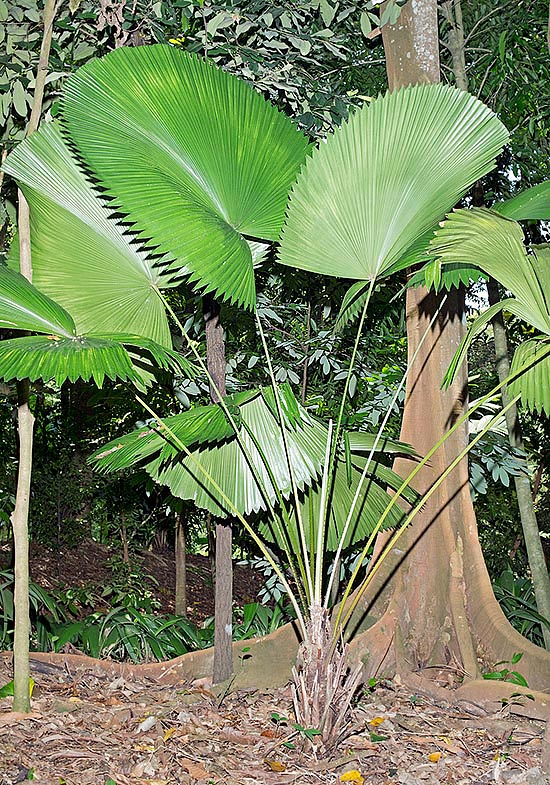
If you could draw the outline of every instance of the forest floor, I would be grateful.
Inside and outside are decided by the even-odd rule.
[[[289,688],[269,692],[216,690],[202,683],[165,686],[148,679],[113,678],[101,670],[54,666],[36,661],[31,668],[36,682],[31,715],[11,714],[9,699],[0,700],[0,785],[15,785],[28,779],[48,785],[303,785],[346,783],[354,785],[479,785],[496,782],[511,785],[546,785],[550,780],[542,772],[544,723],[512,714],[509,708],[490,713],[471,703],[452,708],[394,682],[381,683],[360,697],[354,707],[351,728],[331,756],[314,747],[291,723],[291,698]],[[8,656],[0,660],[0,684],[11,677]]]
[[[481,785],[495,782],[510,785],[549,785],[550,752],[544,747],[545,722],[514,713],[514,705],[459,703],[437,700],[396,680],[379,683],[357,696],[346,737],[328,754],[293,725],[290,687],[272,691],[234,689],[230,686],[213,687],[204,680],[168,685],[143,677],[112,675],[101,668],[75,667],[73,658],[70,665],[30,661],[35,685],[30,716],[11,713],[11,698],[0,699],[0,785],[12,785],[30,780],[46,785],[303,785],[350,783],[354,785]],[[68,552],[35,551],[32,559],[34,579],[45,587],[108,584],[113,576],[108,564],[109,549],[90,543]],[[196,623],[213,612],[208,560],[192,556],[188,585],[190,614]],[[174,568],[169,554],[143,554],[142,571],[156,580],[151,585],[165,613],[173,611]],[[240,604],[254,600],[263,576],[239,567],[236,580],[236,598]],[[0,655],[0,686],[12,679],[10,655]],[[453,679],[442,671],[442,680],[452,693]]]

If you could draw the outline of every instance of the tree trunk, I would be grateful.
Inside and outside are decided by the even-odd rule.
[[[215,628],[213,682],[217,683],[228,679],[233,671],[232,648],[232,596],[233,592],[232,541],[232,529],[230,521],[217,521],[216,526],[216,565],[215,588]],[[206,333],[207,365],[211,379],[210,392],[212,402],[216,404],[226,392],[225,381],[226,363],[223,330],[220,320],[220,307],[210,294],[203,298],[203,309]]]
[[[374,580],[353,619],[358,629],[368,617],[372,625],[353,641],[353,654],[364,662],[366,678],[379,673],[410,672],[437,667],[456,668],[472,679],[478,675],[480,661],[510,660],[515,652],[523,651],[522,671],[533,687],[545,688],[550,680],[550,657],[542,650],[524,639],[509,625],[493,595],[481,550],[469,489],[467,460],[462,462],[435,493],[394,548]],[[457,419],[463,409],[467,392],[467,372],[465,367],[448,391],[440,391],[440,382],[464,333],[462,296],[455,291],[448,298],[415,361],[408,379],[401,439],[412,444],[420,454],[425,454]],[[404,6],[397,24],[383,28],[389,86],[392,90],[409,84],[439,81],[437,9],[436,0],[417,0]],[[406,310],[409,359],[413,355],[440,303],[439,298],[420,287],[407,292]],[[446,441],[418,476],[417,490],[425,491],[442,473],[467,442],[467,429],[463,426]],[[397,461],[396,470],[406,474],[410,470],[405,461]]]
[[[540,614],[550,621],[550,580],[540,536],[529,476],[526,471],[514,477],[514,482],[527,554],[533,583],[537,608]],[[502,382],[510,376],[510,367],[508,355],[508,345],[504,321],[500,312],[492,320],[498,379]],[[509,440],[512,447],[524,450],[520,421],[515,404],[506,413],[506,421]],[[489,302],[491,306],[500,300],[498,285],[494,279],[489,279],[487,286]],[[550,650],[550,628],[542,624],[545,647]],[[508,404],[509,397],[505,386],[502,390],[502,400],[504,405]]]
[[[187,616],[186,572],[186,532],[185,509],[181,509],[177,514],[175,528],[175,611],[176,615]]]
[[[28,515],[29,511],[34,419],[29,406],[30,384],[25,380],[17,384],[18,401],[19,464],[15,507],[11,518],[14,542],[15,577],[14,590],[15,619],[14,642],[14,691],[13,710],[21,712],[30,712],[30,699],[29,640],[30,636],[29,595]],[[26,131],[27,137],[37,129],[41,115],[45,83],[48,67],[54,17],[56,8],[55,0],[46,0],[43,18],[43,35],[35,83],[35,87],[30,119]],[[20,272],[32,282],[32,268],[29,207],[21,191],[18,191],[18,223],[20,258]]]

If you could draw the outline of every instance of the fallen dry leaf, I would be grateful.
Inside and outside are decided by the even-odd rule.
[[[264,763],[273,771],[277,772],[281,772],[286,770],[286,765],[279,761],[272,759],[264,758]]]
[[[439,751],[432,753],[428,755],[428,759],[432,762],[435,763],[439,761],[441,757],[442,753]]]
[[[14,724],[23,720],[34,719],[40,719],[42,715],[36,712],[32,712],[28,713],[11,711],[6,713],[0,714],[0,726],[9,725]]]
[[[210,776],[209,772],[207,771],[201,763],[198,763],[190,759],[182,758],[179,762],[183,768],[185,768],[192,779],[199,780],[209,778]]]
[[[369,721],[369,725],[373,727],[377,727],[383,723],[385,719],[386,718],[380,717],[376,717]]]
[[[165,742],[170,739],[173,735],[181,731],[182,730],[178,727],[173,727],[168,729],[164,732],[163,739],[164,743]]]
[[[340,782],[352,783],[350,785],[363,785],[364,781],[364,778],[358,770],[350,770],[340,775]]]
[[[270,728],[263,730],[260,735],[263,737],[270,738],[275,738],[279,735],[277,730]]]

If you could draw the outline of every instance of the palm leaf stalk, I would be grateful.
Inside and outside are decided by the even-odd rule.
[[[151,416],[157,423],[159,435],[164,439],[168,437],[175,446],[190,459],[196,468],[214,488],[232,513],[243,526],[269,563],[284,587],[294,608],[302,633],[306,635],[306,623],[299,603],[287,580],[285,575],[265,544],[240,511],[198,459],[194,456],[189,448],[179,438],[174,432],[146,402],[138,396],[136,396],[137,401]]]
[[[307,572],[304,561],[300,556],[300,552],[293,549],[286,535],[291,529],[290,522],[283,496],[272,470],[270,463],[266,458],[252,431],[248,429],[249,435],[260,455],[273,487],[275,491],[280,508],[283,512],[283,519],[287,526],[279,526],[279,518],[276,513],[260,473],[246,445],[241,437],[239,427],[219,390],[198,350],[195,342],[190,339],[177,315],[171,307],[166,298],[161,294],[163,300],[167,309],[202,370],[206,375],[218,399],[218,403],[231,425],[240,448],[247,460],[248,465],[251,470],[260,490],[274,526],[278,528],[278,532],[288,564],[293,573],[294,580],[300,594],[307,586]],[[279,391],[275,382],[271,361],[258,317],[257,319],[269,368],[287,462],[287,466],[292,485],[292,498],[297,500],[298,494],[286,436],[286,427],[279,396]],[[298,560],[298,573],[294,568],[296,556]],[[296,504],[297,515],[299,516],[299,505]],[[304,547],[303,554],[308,553]]]
[[[344,538],[346,532],[351,523],[355,509],[368,474],[369,467],[377,447],[382,438],[384,429],[389,421],[393,407],[406,383],[408,376],[425,341],[437,319],[446,299],[444,296],[425,330],[414,353],[408,363],[404,373],[394,393],[379,427],[357,487],[344,527],[344,532],[334,559],[334,568],[328,583],[325,599],[325,605],[328,606],[328,602],[331,595],[333,583],[335,579],[336,568],[339,562],[343,548]],[[376,535],[381,529],[383,521],[379,521],[380,525],[375,528],[369,537],[358,562],[360,565],[368,553]],[[359,570],[353,572],[348,585],[348,595],[353,588]],[[410,486],[414,477],[410,476],[407,484],[402,490]],[[397,492],[393,505],[400,496]]]
[[[305,572],[305,582],[304,586],[308,602],[311,603],[314,597],[314,588],[310,569],[305,569],[309,559],[300,507],[298,503],[298,491],[294,472],[293,463],[291,459],[284,421],[279,394],[278,386],[275,381],[275,377],[267,344],[259,316],[256,311],[256,321],[268,367],[269,374],[276,404],[283,442],[285,456],[291,482],[293,503],[295,508],[302,551],[303,556],[300,562],[303,578]]]

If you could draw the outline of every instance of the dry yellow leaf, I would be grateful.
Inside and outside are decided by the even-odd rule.
[[[142,743],[140,744],[134,744],[132,748],[132,749],[136,751],[151,752],[155,752],[155,745],[153,744]]]
[[[281,772],[286,770],[286,765],[279,761],[271,759],[265,758],[264,763],[273,771],[277,772]]]
[[[350,770],[340,775],[340,782],[350,783],[353,785],[363,785],[364,781],[364,778],[358,770]]]
[[[178,727],[173,727],[168,729],[164,732],[163,739],[164,743],[165,742],[170,739],[173,735],[179,731],[181,729]]]
[[[435,763],[439,761],[442,753],[439,751],[432,753],[427,757],[430,761]]]
[[[385,719],[386,718],[380,717],[376,717],[369,721],[369,725],[373,727],[377,727],[383,723]]]

